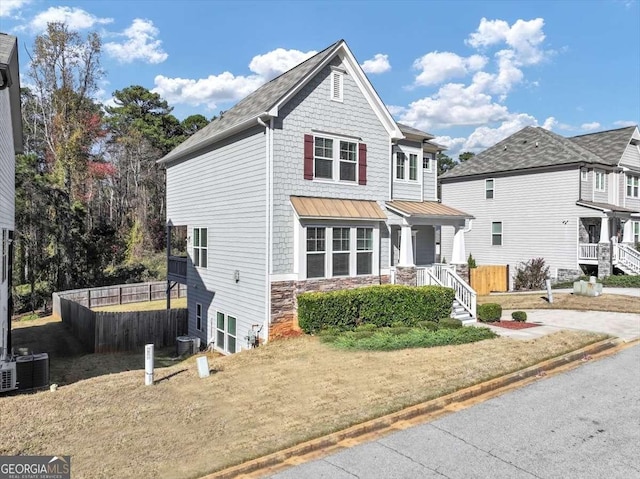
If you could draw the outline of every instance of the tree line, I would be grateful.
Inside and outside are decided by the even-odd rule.
[[[96,100],[99,84],[106,77],[100,61],[101,37],[96,32],[83,36],[63,23],[50,23],[45,33],[37,36],[30,51],[26,85],[21,91],[24,140],[24,154],[16,157],[16,224],[14,274],[16,312],[36,309],[52,291],[151,279],[163,277],[164,258],[159,254],[164,248],[165,200],[164,170],[157,165],[156,161],[209,122],[203,115],[193,115],[180,122],[172,113],[172,107],[159,95],[141,86],[133,85],[113,93],[114,106],[105,106]]]

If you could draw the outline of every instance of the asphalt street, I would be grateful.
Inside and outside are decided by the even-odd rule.
[[[514,391],[428,423],[395,433],[314,461],[290,468],[270,477],[279,479],[350,478],[498,478],[627,479],[640,478],[640,345],[635,345],[612,356],[599,360],[587,360],[584,365],[568,372],[546,378]]]

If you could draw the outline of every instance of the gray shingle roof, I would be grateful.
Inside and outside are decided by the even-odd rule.
[[[166,155],[160,161],[165,162],[179,157],[183,154],[200,146],[204,146],[216,136],[234,127],[259,116],[270,109],[316,67],[322,63],[325,59],[333,54],[343,40],[340,40],[317,54],[265,84],[243,99],[219,117],[197,132]]]
[[[8,65],[10,62],[14,48],[16,44],[16,37],[8,34],[0,33],[0,64]]]
[[[434,135],[412,127],[408,125],[403,124],[396,122],[396,123],[403,134],[407,134],[417,136],[421,136],[427,139],[431,139],[435,138]]]
[[[623,153],[630,141],[636,126],[628,127],[589,134],[577,136],[568,139],[587,149],[600,157],[608,164],[614,166],[618,165]]]
[[[607,164],[605,160],[575,142],[539,127],[527,127],[517,132],[465,162],[459,164],[441,176],[442,179],[504,172],[548,166],[582,163],[601,164]]]

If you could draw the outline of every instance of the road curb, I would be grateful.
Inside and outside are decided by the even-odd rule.
[[[265,474],[302,461],[296,459],[316,453],[341,449],[356,444],[358,439],[364,439],[370,435],[404,428],[402,424],[411,421],[417,423],[415,419],[422,418],[422,423],[436,415],[451,412],[458,405],[491,393],[497,395],[517,385],[535,380],[553,371],[560,371],[571,365],[593,358],[597,355],[608,355],[636,344],[640,341],[626,342],[618,338],[610,338],[529,367],[449,394],[330,434],[285,449],[205,476],[201,479],[227,479],[250,475],[256,478],[260,472]]]

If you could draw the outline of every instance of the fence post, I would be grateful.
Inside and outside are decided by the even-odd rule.
[[[87,290],[88,306],[87,306],[90,310],[91,308],[91,289],[89,289]]]
[[[118,288],[119,290],[119,294],[118,292],[119,299],[118,304],[122,305],[122,286],[119,286]]]
[[[150,303],[152,300],[152,283],[149,283],[148,296],[149,299],[148,300]]]

